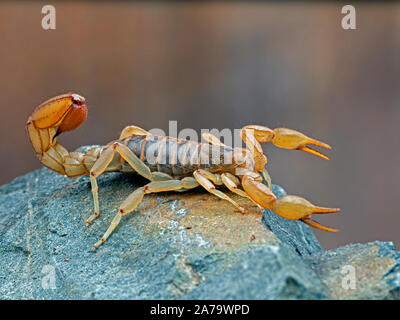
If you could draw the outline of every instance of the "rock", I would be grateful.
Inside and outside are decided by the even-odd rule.
[[[68,178],[43,168],[25,175],[0,188],[0,299],[310,299],[375,297],[382,298],[399,298],[399,254],[389,244],[377,243],[345,247],[326,252],[322,249],[309,227],[300,222],[286,220],[265,209],[263,213],[248,200],[234,195],[230,195],[250,211],[244,216],[229,203],[215,197],[200,189],[179,193],[175,192],[147,195],[135,211],[124,217],[112,236],[96,252],[91,248],[106,230],[120,203],[136,188],[147,181],[135,175],[108,172],[99,178],[100,216],[90,227],[85,228],[85,221],[93,212],[93,202],[88,177]],[[360,277],[371,276],[375,281],[368,287],[361,282],[356,291],[345,291],[339,288],[341,281],[340,268],[348,261],[354,264]],[[283,188],[274,185],[273,190],[278,197],[284,194]]]
[[[299,256],[295,254],[285,244],[281,243],[279,245],[273,246],[261,246],[254,248],[246,254],[242,254],[240,260],[222,273],[204,281],[191,291],[186,297],[190,299],[299,299],[327,299],[319,279],[302,260]]]
[[[365,244],[353,244],[306,257],[311,267],[317,274],[321,280],[325,288],[325,292],[333,299],[400,299],[400,253],[396,251],[392,243],[377,241]],[[350,278],[354,276],[353,280]]]

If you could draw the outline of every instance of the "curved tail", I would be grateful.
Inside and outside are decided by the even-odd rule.
[[[70,152],[57,142],[57,136],[64,131],[69,131],[78,127],[86,120],[87,114],[87,106],[83,97],[74,93],[68,93],[51,98],[39,105],[28,119],[26,125],[30,140],[37,156],[43,165],[56,172],[70,177],[74,177],[89,174],[91,168],[101,152],[101,148],[95,148],[91,149],[85,154],[78,152]]]

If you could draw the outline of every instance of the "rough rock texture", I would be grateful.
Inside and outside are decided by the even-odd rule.
[[[365,244],[355,244],[349,245],[310,256],[305,258],[321,280],[327,294],[334,299],[400,299],[400,253],[396,251],[392,243],[378,241]],[[348,283],[345,276],[350,274],[353,270],[356,280],[354,289],[346,289]],[[353,269],[346,269],[350,266]]]
[[[107,242],[96,251],[91,248],[107,228],[119,204],[137,187],[147,182],[134,175],[111,173],[99,177],[100,216],[88,229],[83,224],[92,213],[93,205],[88,176],[70,179],[43,168],[18,178],[0,188],[0,299],[7,299],[330,299],[400,298],[400,255],[390,243],[378,242],[345,246],[336,250],[324,251],[307,225],[299,222],[285,220],[266,210],[262,215],[258,208],[245,199],[231,195],[251,212],[244,216],[229,204],[199,189],[182,193],[162,193],[146,196],[142,204],[132,213],[124,217],[119,226]],[[343,289],[343,268],[347,264],[355,267],[356,289]],[[274,185],[274,191],[279,197],[285,193],[282,188]]]

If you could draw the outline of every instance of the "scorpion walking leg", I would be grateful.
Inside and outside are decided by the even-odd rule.
[[[203,169],[198,169],[197,172],[199,173],[207,179],[212,181],[215,185],[222,185],[223,183],[221,179],[221,175],[219,174],[215,174],[210,172]]]
[[[90,225],[99,215],[98,185],[97,184],[96,178],[103,173],[111,162],[114,156],[115,151],[119,153],[123,159],[127,161],[130,165],[137,173],[150,180],[152,180],[152,174],[150,170],[129,148],[124,145],[117,142],[105,148],[99,158],[95,163],[92,168],[90,172],[90,177],[94,202],[94,214],[86,221],[86,226]]]
[[[96,249],[102,244],[106,241],[106,240],[112,233],[118,225],[120,221],[122,216],[127,214],[133,211],[140,203],[143,199],[144,195],[146,194],[169,191],[173,191],[181,189],[189,189],[197,187],[198,185],[197,181],[191,177],[187,177],[180,180],[154,181],[144,186],[137,189],[126,198],[120,206],[117,213],[111,222],[110,226],[106,231],[102,238],[92,246]]]
[[[216,189],[215,185],[213,184],[207,176],[208,176],[212,173],[207,172],[207,175],[203,173],[206,171],[204,170],[198,169],[200,170],[197,170],[193,173],[194,177],[200,185],[204,187],[207,191],[222,199],[226,200],[230,202],[239,209],[243,214],[247,211],[243,208],[232,199],[228,196],[222,192]]]
[[[266,168],[264,168],[260,173],[263,177],[267,183],[269,188],[272,189],[272,181],[270,176]]]
[[[203,133],[202,136],[203,139],[208,142],[214,145],[226,147],[226,145],[220,141],[217,137],[209,133]],[[271,179],[269,174],[266,168],[260,171],[260,172],[266,181],[270,189],[272,186]],[[255,141],[254,144],[258,144],[259,147],[262,148],[261,147],[258,142],[259,141]],[[229,186],[224,183],[231,191],[236,193],[236,192],[230,189]]]
[[[245,191],[238,188],[239,184],[240,186],[240,181],[237,177],[230,173],[222,173],[221,175],[221,179],[224,185],[232,192],[249,199],[254,203],[262,210],[263,208],[248,195]]]
[[[209,180],[210,180],[216,185],[224,185],[232,192],[249,199],[253,201],[244,191],[238,188],[238,185],[240,185],[240,180],[232,174],[227,172],[220,174],[214,174],[202,169],[199,169],[198,172],[203,176]],[[259,206],[257,203],[256,204]]]
[[[240,183],[239,179],[233,175],[229,173],[222,173],[221,175],[221,179],[224,185],[232,192],[244,197],[251,199],[244,191],[238,188],[238,186]]]
[[[86,226],[89,226],[93,221],[95,219],[99,216],[99,209],[98,190],[98,186],[97,182],[96,177],[102,174],[105,170],[112,160],[114,153],[114,149],[111,147],[109,147],[104,149],[99,158],[95,163],[92,168],[90,172],[91,189],[93,197],[94,205],[94,212],[92,216],[86,221]]]
[[[148,135],[149,133],[149,132],[139,127],[132,125],[124,128],[121,132],[120,136],[120,140],[124,139],[129,136],[134,135]]]
[[[203,133],[202,136],[203,139],[208,142],[214,145],[225,147],[228,147],[225,144],[220,141],[220,139],[213,135],[209,133]]]

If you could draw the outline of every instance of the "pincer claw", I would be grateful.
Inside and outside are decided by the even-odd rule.
[[[280,198],[275,202],[274,201],[272,210],[278,215],[291,220],[300,220],[312,227],[322,230],[332,232],[336,232],[339,230],[324,226],[313,220],[309,217],[313,214],[322,214],[339,212],[341,210],[337,208],[328,208],[316,206],[311,203],[307,200],[303,198],[297,196],[291,195],[287,195]]]
[[[315,145],[321,147],[328,149],[332,149],[329,145],[315,139],[309,137],[295,130],[290,129],[286,128],[278,128],[274,130],[274,136],[272,140],[272,143],[279,147],[289,149],[295,149],[300,150],[316,155],[325,159],[329,160],[330,158],[322,153],[311,148],[307,144]]]
[[[332,228],[323,225],[315,221],[308,217],[304,218],[302,218],[301,221],[302,221],[308,225],[317,229],[323,230],[324,231],[333,232],[337,232],[340,230]]]

